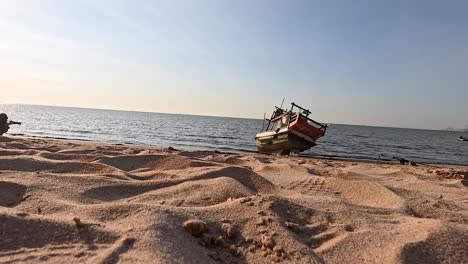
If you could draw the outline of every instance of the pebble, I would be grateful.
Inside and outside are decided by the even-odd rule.
[[[354,227],[350,225],[346,225],[344,229],[346,230],[344,231],[350,232],[354,232]]]
[[[240,201],[240,203],[246,203],[251,201],[252,199],[249,197],[244,197],[246,198],[242,198]]]
[[[209,195],[204,195],[206,196],[202,196],[201,199],[202,200],[206,200],[204,201],[209,200],[211,199],[211,196]]]
[[[226,235],[227,237],[231,239],[235,237],[236,233],[235,227],[228,223],[223,223],[221,227],[221,228]]]
[[[259,225],[266,225],[267,222],[265,218],[262,217],[258,219],[256,224]]]
[[[29,214],[25,212],[18,212],[16,215],[20,217],[24,217],[29,216]]]
[[[253,245],[250,245],[247,249],[248,251],[253,252],[255,251],[256,247],[256,246],[252,244]]]
[[[245,241],[248,243],[252,243],[254,240],[250,237],[246,236],[248,237],[245,237]]]
[[[73,255],[75,258],[80,258],[84,256],[85,256],[85,252],[84,251],[80,251],[78,252]]]
[[[301,230],[300,231],[300,226],[297,224],[290,222],[286,222],[285,224],[287,228],[291,230],[296,233],[300,232]]]
[[[206,232],[207,230],[207,224],[204,222],[200,220],[194,219],[190,220],[189,220],[183,223],[183,226],[185,230],[194,236],[200,236]]]
[[[281,246],[276,245],[273,249],[274,252],[283,252],[283,250]]]
[[[278,257],[280,257],[282,255],[283,249],[281,246],[276,245],[273,249],[274,253],[275,252]]]

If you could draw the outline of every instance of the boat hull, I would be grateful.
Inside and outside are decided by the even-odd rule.
[[[261,133],[257,135],[256,140],[256,144],[258,152],[264,154],[281,154],[286,155],[292,152],[301,152],[307,150],[316,145],[315,141],[310,139],[306,139],[288,130],[284,130],[276,133]]]

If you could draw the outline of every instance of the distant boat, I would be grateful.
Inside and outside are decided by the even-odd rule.
[[[465,137],[461,136],[457,139],[460,141],[468,141],[468,137]]]
[[[259,153],[268,154],[278,154],[287,155],[300,152],[307,150],[316,145],[315,141],[319,138],[324,136],[327,128],[327,126],[320,123],[309,118],[310,111],[292,102],[290,110],[286,110],[279,107],[274,111],[270,119],[265,119],[267,122],[263,127],[261,132],[256,135],[256,145]]]

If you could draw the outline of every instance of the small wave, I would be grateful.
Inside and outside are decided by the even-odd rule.
[[[238,137],[224,136],[205,135],[201,134],[196,135],[194,134],[183,134],[182,137],[187,137],[202,138],[219,139],[230,139],[235,140],[239,139]]]
[[[95,132],[84,130],[67,130],[61,129],[63,130],[57,130],[60,132],[77,133],[80,134],[92,134]]]
[[[400,145],[401,146],[393,146],[394,148],[399,149],[414,149],[408,146],[404,146]]]
[[[348,136],[352,137],[363,138],[369,138],[369,136],[360,135],[351,134]]]

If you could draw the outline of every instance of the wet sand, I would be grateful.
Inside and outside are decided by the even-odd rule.
[[[0,263],[150,263],[388,263],[468,263],[468,167],[457,166],[423,165],[414,166],[384,163],[361,162],[198,151],[184,151],[146,147],[114,145],[75,141],[10,136],[0,138]]]

